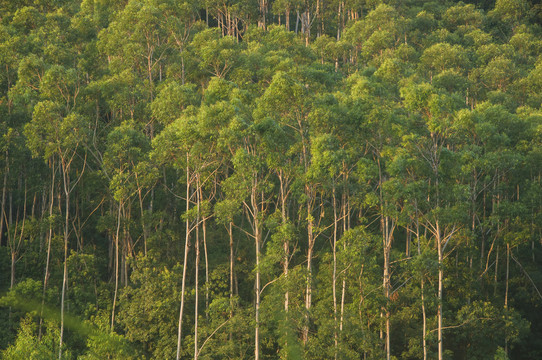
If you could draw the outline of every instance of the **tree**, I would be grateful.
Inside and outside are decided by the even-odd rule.
[[[144,242],[144,249],[146,255],[147,243],[147,235],[144,221],[143,206],[144,197],[142,188],[146,185],[152,185],[152,178],[157,176],[151,172],[143,173],[146,169],[143,164],[150,149],[150,141],[130,123],[125,123],[110,132],[107,141],[107,148],[104,154],[104,168],[110,176],[110,189],[114,199],[118,202],[117,223],[115,233],[115,287],[111,318],[111,331],[114,331],[116,305],[119,281],[119,250],[121,223],[122,225],[122,258],[124,281],[126,286],[128,275],[128,258],[135,255],[134,244],[127,226],[131,205],[131,198],[136,194],[138,195],[141,214]]]
[[[462,222],[463,200],[461,196],[454,195],[454,191],[443,192],[444,188],[453,189],[461,186],[453,181],[453,165],[454,153],[448,149],[447,144],[450,140],[450,129],[452,117],[458,102],[451,98],[433,92],[432,88],[427,83],[401,89],[406,108],[410,111],[414,111],[421,115],[425,123],[425,138],[420,139],[421,143],[416,145],[420,156],[426,161],[428,167],[432,172],[430,188],[431,193],[428,197],[428,210],[422,224],[433,237],[436,245],[439,266],[438,275],[438,291],[437,295],[438,303],[437,312],[438,330],[438,356],[441,360],[444,355],[442,327],[443,329],[443,296],[444,260],[447,256],[445,251],[451,240],[455,239],[463,226]]]
[[[33,112],[32,121],[25,126],[25,134],[28,140],[28,145],[32,150],[34,156],[41,156],[47,160],[53,157],[57,157],[61,166],[62,188],[65,200],[64,231],[64,270],[61,301],[61,322],[59,346],[59,359],[62,355],[62,351],[64,323],[64,303],[68,277],[67,262],[69,242],[70,196],[81,177],[86,164],[86,157],[82,158],[83,163],[73,182],[71,172],[74,161],[78,160],[79,149],[84,143],[86,136],[86,122],[84,117],[74,112],[63,117],[62,107],[51,101],[45,101],[37,104]]]

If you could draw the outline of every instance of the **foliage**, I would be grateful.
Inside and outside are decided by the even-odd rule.
[[[394,359],[542,359],[542,243],[542,70],[541,5],[531,0],[436,1],[351,1],[39,0],[0,0],[0,352],[5,359],[130,359],[151,358],[252,359]]]

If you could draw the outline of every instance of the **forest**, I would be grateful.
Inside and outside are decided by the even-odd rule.
[[[388,359],[468,359],[473,360],[542,359],[542,4],[527,0],[204,0],[0,0],[0,359],[202,359]]]

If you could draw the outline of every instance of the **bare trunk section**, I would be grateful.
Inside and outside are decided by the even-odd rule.
[[[424,288],[424,280],[422,277],[421,282],[421,296],[422,318],[423,323],[422,334],[422,338],[423,344],[422,342],[424,358],[422,359],[426,360],[427,358],[427,343],[426,339],[427,333],[427,328],[426,311],[425,307]]]
[[[338,42],[340,40],[341,30],[341,24],[342,12],[341,10],[344,6],[343,2],[339,1],[337,15],[337,36],[336,38]]]
[[[196,207],[197,207],[195,243],[196,260],[195,267],[195,299],[194,322],[194,360],[198,360],[198,325],[199,303],[199,269],[200,255],[199,232],[200,206],[200,188],[199,175],[196,175],[197,186],[196,191]]]
[[[287,31],[290,31],[290,9],[288,6],[285,11],[285,24]]]
[[[233,223],[231,220],[228,227],[229,242],[230,252],[230,305],[230,320],[233,316],[234,298],[234,265],[235,261],[234,252],[233,227]],[[232,335],[230,331],[230,340],[232,339]]]
[[[258,21],[258,27],[263,28],[261,29],[266,30],[266,25],[267,7],[268,5],[266,0],[259,0],[259,4],[260,18]]]
[[[444,253],[446,246],[458,229],[457,230],[455,224],[451,230],[447,225],[442,228],[438,219],[435,220],[434,224],[428,223],[426,227],[432,234],[435,240],[435,244],[437,248],[438,260],[438,272],[437,313],[437,325],[438,359],[442,360],[444,356],[443,349],[443,336],[442,332],[443,328],[443,291],[444,269],[444,261],[445,255]]]
[[[8,149],[6,149],[5,156],[6,156],[5,160],[6,162],[4,172],[4,174],[2,192],[2,205],[0,217],[0,247],[1,245],[3,236],[4,224],[5,216],[6,218],[5,209],[6,196],[7,188],[7,184],[9,169],[9,153]]]
[[[393,232],[395,226],[388,216],[383,216],[382,220],[383,230],[384,252],[383,286],[384,290],[384,295],[387,300],[386,308],[384,309],[385,325],[385,339],[386,359],[390,360],[391,355],[390,342],[390,316],[389,305],[391,292],[390,275],[390,260],[391,244],[393,236]]]
[[[119,241],[121,222],[122,203],[119,199],[118,209],[117,224],[115,239],[115,287],[113,301],[111,320],[111,324],[110,331],[113,332],[114,330],[115,313],[116,305],[116,301],[118,292],[119,278]]]
[[[13,287],[15,283],[15,266],[17,259],[17,255],[16,253],[12,251],[11,254],[10,276],[10,289],[13,289]]]
[[[148,230],[145,223],[145,218],[144,214],[143,201],[142,190],[139,184],[140,183],[137,184],[138,188],[138,197],[140,209],[141,223],[143,233],[144,249],[144,254],[146,257],[147,253],[147,248]],[[137,179],[137,174],[136,177]]]
[[[65,197],[65,212],[64,235],[64,259],[63,278],[61,298],[61,322],[60,329],[59,352],[59,360],[62,358],[62,352],[64,329],[64,313],[66,292],[68,277],[67,263],[68,251],[69,220],[70,191],[69,165],[66,164],[66,159],[61,158],[62,171],[63,179],[63,185]]]
[[[256,282],[255,291],[256,295],[255,308],[255,319],[256,323],[255,328],[255,360],[260,360],[260,351],[259,326],[260,318],[259,320],[260,304],[260,297],[261,293],[260,290],[261,286],[260,281],[260,272],[259,268],[260,256],[260,233],[258,232],[254,235],[256,235],[255,245],[256,253]]]
[[[209,291],[210,293],[209,284],[209,264],[207,246],[207,229],[206,225],[207,217],[204,213],[202,219],[201,217],[202,227],[203,242],[205,265],[205,292],[206,318],[208,318],[209,306]],[[198,180],[199,196],[198,205],[203,199],[203,188],[201,184],[198,175]],[[198,207],[198,222],[199,224],[200,213],[199,204]]]
[[[308,336],[310,324],[310,313],[312,302],[312,264],[314,241],[314,222],[312,216],[312,206],[309,202],[311,201],[308,199],[308,207],[307,211],[308,215],[308,225],[307,229],[308,233],[307,265],[306,293],[305,296],[305,323],[303,327],[303,342],[305,346],[308,341]]]
[[[179,312],[178,331],[177,343],[176,360],[180,359],[182,336],[182,321],[184,310],[185,293],[186,283],[186,278],[187,258],[189,249],[190,231],[190,222],[187,216],[185,223],[186,228],[185,239],[184,253],[183,266],[183,270],[181,290],[181,303]],[[187,152],[186,157],[187,164],[186,167],[186,213],[188,213],[190,206],[190,178],[189,159],[189,155]]]
[[[342,211],[343,219],[343,235],[350,229],[350,206],[349,199],[350,199],[347,186],[346,187],[348,176],[345,172],[345,187],[343,197],[343,213]],[[339,332],[342,337],[343,326],[344,322],[344,308],[346,292],[346,277],[343,273],[342,288],[340,313]],[[343,242],[343,249],[346,253],[347,247],[346,242]],[[360,282],[361,280],[361,273],[360,275]]]
[[[421,299],[422,321],[422,341],[423,353],[424,355],[423,360],[427,360],[427,339],[426,341],[427,333],[427,321],[425,304],[424,283],[424,275],[422,270],[421,278],[420,282],[421,294]],[[420,227],[418,213],[417,201],[415,201],[415,211],[416,211],[415,215],[416,219],[416,237],[418,254],[420,257],[421,253]]]
[[[286,190],[287,184],[289,183],[289,179],[285,177],[281,169],[278,174],[280,185],[281,216],[283,226],[287,224],[286,205],[288,194]],[[289,261],[289,239],[284,237],[283,242],[283,249],[284,253],[283,264],[283,272],[286,283],[288,281]],[[284,296],[284,309],[287,314],[289,310],[289,297],[288,284],[285,286],[287,287]]]
[[[508,302],[509,282],[509,277],[510,249],[510,245],[508,242],[506,245],[506,269],[505,290],[505,298],[504,302],[505,310],[508,310]],[[505,337],[505,351],[507,355],[508,353],[508,340],[506,336]]]
[[[387,303],[380,316],[385,318],[385,343],[386,359],[390,360],[391,355],[390,346],[390,316],[389,305],[391,292],[390,277],[390,259],[391,245],[395,228],[395,224],[393,220],[389,218],[389,216],[385,215],[385,206],[383,192],[383,187],[384,179],[380,159],[378,156],[377,160],[379,172],[379,191],[381,218],[381,225],[383,245],[383,254],[384,258],[383,273],[383,285],[384,293]],[[381,338],[383,337],[382,330],[381,332]]]
[[[438,262],[439,266],[438,275],[438,306],[437,310],[438,324],[438,359],[443,360],[443,349],[442,326],[442,312],[443,290],[443,255],[442,240],[440,234],[440,230],[439,223],[437,220],[436,225],[437,236],[436,234],[438,257]]]
[[[260,218],[259,220],[260,213],[257,198],[257,186],[256,173],[252,176],[254,180],[251,195],[251,204],[253,215],[253,226],[255,245],[256,267],[255,292],[255,360],[260,360],[260,334],[259,330],[260,322],[260,300],[261,293],[260,262],[261,231]]]
[[[307,9],[301,14],[300,21],[301,19],[301,31],[305,38],[305,46],[309,46],[310,37],[311,23],[311,18],[310,11],[311,10]]]
[[[333,228],[333,260],[332,283],[333,302],[334,324],[334,358],[337,359],[338,357],[338,334],[337,327],[338,323],[337,316],[337,293],[336,289],[337,275],[337,252],[336,254],[337,244],[338,220],[335,184],[333,184],[332,192],[333,210],[334,219]]]
[[[41,339],[42,334],[43,316],[42,318],[43,313],[44,305],[49,276],[49,269],[51,250],[51,246],[53,234],[53,228],[52,221],[54,202],[54,194],[55,174],[56,174],[54,158],[51,161],[51,167],[52,173],[51,182],[49,212],[49,226],[47,240],[47,250],[45,271],[44,278],[42,297],[42,301],[40,309],[40,318],[38,335],[38,339],[42,340]]]

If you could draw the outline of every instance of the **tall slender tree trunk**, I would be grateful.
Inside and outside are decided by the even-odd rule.
[[[59,353],[59,360],[61,360],[62,356],[62,352],[64,329],[64,315],[66,292],[68,277],[67,261],[68,253],[69,218],[70,192],[69,166],[66,163],[66,159],[61,158],[62,171],[63,179],[63,183],[65,198],[65,212],[64,235],[64,255],[63,278],[61,297],[61,319],[60,330]]]
[[[309,336],[310,320],[311,320],[310,314],[312,303],[312,266],[313,252],[315,240],[314,228],[313,207],[315,196],[314,190],[308,182],[306,181],[304,191],[306,196],[307,216],[307,238],[308,242],[307,255],[307,272],[306,283],[305,306],[305,323],[302,330],[302,335],[303,343],[306,347]],[[308,173],[309,163],[309,146],[308,141],[305,140],[305,135],[302,120],[298,117],[298,130],[301,138],[302,146],[302,159],[305,173]]]
[[[202,224],[203,246],[204,250],[205,268],[205,300],[206,318],[208,318],[209,308],[209,294],[210,290],[209,285],[209,264],[207,246],[207,228],[206,226],[207,222],[207,218],[205,213],[201,219]],[[203,192],[201,183],[199,181],[199,177],[198,175],[199,202],[203,201]],[[198,210],[198,214],[200,214],[200,210]]]
[[[385,209],[383,190],[384,177],[383,176],[382,169],[379,156],[377,160],[379,172],[379,193],[381,208],[381,225],[383,241],[383,254],[384,258],[383,275],[383,283],[384,295],[387,301],[385,309],[383,309],[384,313],[380,316],[385,318],[385,343],[386,359],[390,360],[391,355],[390,342],[390,313],[389,309],[390,295],[390,256],[392,239],[395,226],[393,221],[388,216],[384,215]]]
[[[260,337],[259,339],[260,334],[259,330],[260,320],[260,294],[261,296],[260,290],[261,286],[260,279],[260,272],[259,268],[260,262],[260,238],[259,230],[256,234],[255,246],[256,250],[256,280],[255,293],[256,297],[255,306],[255,318],[256,322],[255,329],[255,360],[260,360]]]
[[[337,19],[337,35],[336,40],[338,41],[340,40],[341,30],[341,21],[342,13],[341,11],[343,4],[340,0],[338,4]]]
[[[308,226],[307,225],[308,238],[307,261],[306,293],[305,296],[305,323],[303,327],[303,342],[305,346],[308,342],[308,338],[310,323],[310,313],[312,302],[312,264],[314,241],[314,222],[312,218],[312,207],[310,203],[311,200],[307,200]]]
[[[10,235],[10,228],[12,227],[13,221],[13,201],[12,199],[13,195],[11,191],[9,194],[9,219],[6,220],[7,234],[7,241],[8,245],[10,248],[11,254],[13,254],[13,250],[14,242],[12,238],[12,235]],[[10,270],[10,279],[13,279],[13,274],[12,276],[13,270],[11,265]],[[10,281],[10,285],[11,283],[13,281]],[[10,257],[13,258],[13,256]]]
[[[344,181],[345,187],[343,197],[343,234],[350,230],[350,199],[348,191],[348,176],[346,172]],[[339,333],[342,338],[343,325],[344,323],[344,308],[346,292],[346,277],[347,276],[343,275],[341,301],[340,314]],[[343,249],[346,253],[347,247],[346,242],[343,242]],[[361,273],[360,275],[360,282],[361,280]]]
[[[140,208],[141,224],[143,233],[144,249],[144,254],[146,257],[147,253],[147,248],[148,230],[146,226],[144,213],[143,202],[142,190],[138,183],[138,197]]]
[[[286,188],[288,181],[284,176],[283,170],[279,171],[280,192],[281,210],[281,214],[282,224],[287,225],[286,205],[287,197],[287,193]],[[286,282],[288,281],[289,261],[289,239],[286,237],[283,241],[283,250],[284,254],[283,265],[283,272]],[[287,314],[289,310],[289,297],[288,282],[284,296],[284,309]]]
[[[233,316],[234,298],[234,264],[235,260],[234,253],[233,227],[233,221],[230,221],[228,228],[229,241],[230,255],[230,320]],[[230,331],[230,341],[232,336]]]
[[[337,312],[338,314],[337,303],[337,293],[336,289],[337,275],[337,255],[336,251],[337,245],[338,220],[337,211],[336,195],[335,184],[333,183],[332,191],[333,211],[334,218],[333,229],[333,260],[332,283],[333,302],[334,324],[334,358],[337,359],[338,357],[338,333],[337,329],[338,325]]]
[[[263,28],[261,29],[266,30],[266,25],[267,1],[265,0],[259,0],[260,15],[260,19],[258,22],[258,27]]]
[[[443,360],[443,348],[442,325],[442,317],[443,287],[443,255],[442,240],[440,231],[439,223],[437,219],[436,224],[436,236],[438,256],[438,263],[439,267],[438,270],[438,303],[437,307],[438,327],[438,359]]]
[[[176,360],[180,359],[182,336],[182,321],[184,310],[185,291],[186,285],[186,278],[187,258],[189,249],[190,229],[190,221],[188,216],[185,221],[186,230],[185,237],[184,255],[183,264],[183,270],[181,290],[181,303],[179,312],[178,329]],[[187,164],[186,167],[186,213],[188,213],[190,206],[190,178],[189,159],[189,155],[187,152],[186,157]]]
[[[43,311],[44,307],[45,299],[49,276],[49,269],[51,250],[51,246],[53,234],[53,226],[52,221],[54,202],[54,194],[55,176],[56,172],[55,167],[54,156],[51,161],[51,167],[52,173],[51,182],[49,210],[49,218],[48,220],[49,226],[47,238],[47,249],[45,270],[43,288],[42,297],[42,301],[40,309],[40,319],[38,335],[38,339],[41,340],[43,319]]]
[[[387,302],[385,310],[385,339],[386,359],[390,360],[391,355],[390,342],[390,316],[389,305],[391,292],[390,289],[390,263],[391,241],[391,233],[393,230],[390,231],[390,220],[388,216],[384,216],[382,222],[384,226],[384,261],[383,278],[383,282],[384,294]]]
[[[317,20],[321,20],[321,1],[323,0],[316,0],[316,13],[315,15]],[[317,37],[320,37],[322,33],[322,28],[320,25],[319,21],[317,21]]]
[[[5,154],[6,158],[5,159],[6,164],[5,165],[3,181],[2,194],[2,205],[0,217],[0,247],[1,245],[3,236],[4,228],[4,221],[6,216],[5,213],[6,194],[7,190],[7,183],[9,171],[9,151],[10,150],[6,149]]]
[[[427,334],[427,326],[426,311],[425,307],[424,286],[424,280],[422,276],[421,283],[421,296],[422,318],[422,323],[423,321],[422,328],[422,344],[424,357],[422,358],[425,360],[427,359],[427,342],[426,338]]]
[[[13,289],[13,287],[15,283],[15,274],[16,268],[15,266],[17,258],[17,253],[13,251],[12,250],[11,254],[10,279],[10,289]]]
[[[424,282],[424,275],[422,270],[420,283],[421,293],[421,298],[422,320],[422,341],[423,353],[424,355],[423,360],[427,360],[427,342],[426,338],[427,334],[427,323],[425,303]],[[421,248],[420,229],[417,204],[417,201],[415,201],[416,231],[416,235],[418,255],[421,256]]]
[[[285,11],[285,22],[286,30],[289,31],[290,31],[290,9],[288,6]]]
[[[256,267],[255,292],[255,360],[260,360],[260,355],[260,305],[261,288],[260,257],[261,235],[259,213],[259,209],[257,199],[257,180],[254,180],[251,197],[251,200],[253,212],[254,233],[255,245]],[[252,177],[256,179],[257,174]]]
[[[110,331],[113,332],[114,330],[115,313],[116,305],[116,301],[118,292],[119,278],[119,242],[121,222],[121,217],[122,209],[123,205],[121,200],[119,200],[118,206],[117,225],[115,239],[115,286],[113,302],[111,320],[111,324]]]
[[[284,296],[284,302],[285,320],[289,330],[289,284],[288,280],[290,248],[289,242],[289,238],[285,237],[283,240],[283,272],[284,278],[286,285]],[[286,186],[287,188],[288,179],[284,177],[284,173],[281,169],[278,174],[280,185],[281,216],[282,224],[284,227],[287,223],[286,207],[287,195]],[[285,344],[285,348],[288,349],[288,339],[286,339]],[[288,359],[289,355],[288,350],[285,355],[285,358]]]
[[[195,269],[195,299],[194,322],[194,360],[198,360],[198,334],[199,296],[199,269],[200,255],[199,232],[200,208],[200,188],[199,175],[196,175],[197,188],[196,189],[196,207],[197,207],[195,243],[196,260]]]
[[[506,269],[505,290],[505,298],[504,302],[505,310],[508,310],[508,302],[509,282],[509,277],[510,249],[510,245],[508,242],[506,245]],[[505,351],[507,355],[508,353],[508,340],[506,335],[505,337]]]

